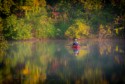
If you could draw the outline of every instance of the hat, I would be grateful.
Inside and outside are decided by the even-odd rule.
[[[76,41],[77,41],[77,39],[73,39]]]

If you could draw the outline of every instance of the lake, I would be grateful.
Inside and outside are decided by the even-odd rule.
[[[0,84],[125,84],[125,47],[124,40],[99,40],[101,41],[95,40],[83,40],[79,41],[80,45],[80,48],[75,50],[71,48],[72,42],[73,41],[61,40],[48,40],[44,41],[29,41],[13,42],[15,41],[9,42],[0,42]]]

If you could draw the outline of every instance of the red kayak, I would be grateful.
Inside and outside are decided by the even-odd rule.
[[[78,45],[73,45],[72,48],[75,49],[79,49],[81,47]]]

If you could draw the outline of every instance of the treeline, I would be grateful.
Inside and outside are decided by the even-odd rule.
[[[4,0],[0,0],[0,38],[2,39],[6,38],[4,39],[12,40],[10,39],[17,40],[22,40],[36,38],[40,39],[43,38],[96,38],[124,38],[125,36],[124,31],[125,33],[125,9],[124,11],[125,5],[125,1],[123,0],[55,0],[57,1],[51,0]]]

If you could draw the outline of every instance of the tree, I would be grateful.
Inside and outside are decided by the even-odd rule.
[[[19,40],[28,39],[32,37],[31,32],[32,28],[31,25],[27,24],[26,25],[22,19],[18,20],[16,16],[14,15],[12,15],[8,17],[4,20],[3,27],[3,35],[6,37],[4,38],[11,39]]]
[[[103,6],[102,0],[80,0],[80,2],[84,4],[84,9],[88,10],[86,11],[91,10],[97,10],[102,8]]]
[[[10,14],[11,14],[11,8],[14,4],[13,0],[0,0],[0,15],[7,16]]]
[[[74,24],[69,27],[65,33],[66,36],[70,38],[78,38],[89,37],[90,32],[90,28],[86,23],[79,20],[76,20]]]

